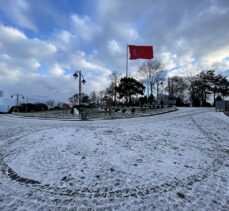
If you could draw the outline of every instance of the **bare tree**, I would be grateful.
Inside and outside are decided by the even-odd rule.
[[[72,96],[68,98],[68,101],[72,104],[74,105],[78,103],[79,101],[79,94],[77,93]]]
[[[62,108],[64,103],[65,102],[57,102],[57,107],[58,107]]]
[[[157,60],[149,60],[147,61],[142,63],[142,64],[139,68],[138,73],[139,71],[140,75],[144,77],[144,83],[148,86],[150,87],[150,94],[153,95],[153,88],[155,84],[158,80],[159,72],[162,71],[162,66],[161,61]]]
[[[168,79],[169,81],[169,86],[168,88],[170,97],[174,97],[178,98],[179,97],[183,99],[184,98],[186,93],[185,93],[187,90],[187,86],[186,82],[187,83],[183,77],[175,76],[173,77],[172,77]]]
[[[114,97],[114,103],[116,103],[117,95],[116,87],[118,86],[118,82],[120,81],[121,75],[118,71],[113,71],[111,75],[110,74],[111,83],[109,88],[109,92],[111,95],[111,92]]]
[[[75,105],[73,104],[78,104],[79,102],[79,94],[77,93],[72,96],[68,98],[68,100],[71,104]],[[88,95],[82,92],[81,95],[81,99],[82,99],[86,96]]]
[[[90,94],[90,100],[93,102],[91,103],[97,104],[98,103],[99,93],[95,91],[92,91]]]
[[[55,105],[55,101],[53,100],[49,100],[44,103],[50,108],[54,107]]]
[[[102,103],[102,99],[105,97],[106,93],[106,91],[102,90],[103,91],[99,91],[99,103],[101,104]]]

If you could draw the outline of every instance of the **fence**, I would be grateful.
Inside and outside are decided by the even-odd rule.
[[[165,113],[173,111],[177,110],[176,109],[175,105],[171,107],[156,108],[144,107],[127,107],[121,108],[123,107],[112,109],[112,113],[111,111],[110,115],[108,111],[101,111],[90,109],[84,111],[87,113],[87,118],[93,118],[91,119],[98,118],[121,118],[136,117],[153,115]]]
[[[31,117],[50,118],[61,118],[70,119],[68,118],[75,119],[80,119],[84,120],[89,119],[95,119],[99,118],[100,119],[121,118],[136,117],[154,115],[155,115],[169,112],[177,110],[175,106],[169,107],[164,106],[163,108],[159,107],[158,108],[148,107],[127,107],[121,108],[123,107],[112,109],[112,111],[109,115],[109,112],[104,110],[105,109],[82,109],[81,111],[81,115],[76,116],[75,114],[74,117],[71,113],[71,109],[67,109],[65,113],[63,114],[62,110],[54,111],[35,112],[23,113],[22,112],[12,113],[15,115],[27,117]]]

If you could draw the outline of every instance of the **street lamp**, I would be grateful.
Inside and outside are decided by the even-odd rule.
[[[78,86],[79,84],[78,90],[79,88],[79,114],[80,112],[81,97],[82,85],[83,83],[83,86],[86,82],[81,72],[81,70],[77,71],[73,74],[73,76],[75,79],[79,78],[79,83]]]
[[[19,112],[18,106],[19,104],[19,98],[20,96],[23,100],[24,98],[25,97],[21,94],[18,93],[14,94],[10,97],[13,98],[15,95],[16,97],[16,107],[14,111],[17,110]]]
[[[14,93],[11,97],[12,99],[15,95],[16,96],[16,106],[20,105],[19,104],[19,98],[20,96],[23,100],[24,98],[25,97],[21,94],[17,93],[15,94]]]

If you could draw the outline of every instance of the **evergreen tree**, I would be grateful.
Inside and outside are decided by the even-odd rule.
[[[122,79],[121,77],[120,83],[116,88],[116,89],[119,94],[120,99],[121,98],[126,97],[126,103],[132,104],[131,103],[131,96],[134,95],[138,94],[142,95],[144,94],[144,90],[145,88],[143,84],[136,80],[137,79],[127,77],[123,77]]]
[[[226,77],[223,77],[220,81],[219,93],[223,96],[223,100],[226,96],[229,96],[229,82]]]

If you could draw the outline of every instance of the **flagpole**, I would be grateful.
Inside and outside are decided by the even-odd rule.
[[[126,77],[128,77],[128,43],[127,45],[126,58]]]

